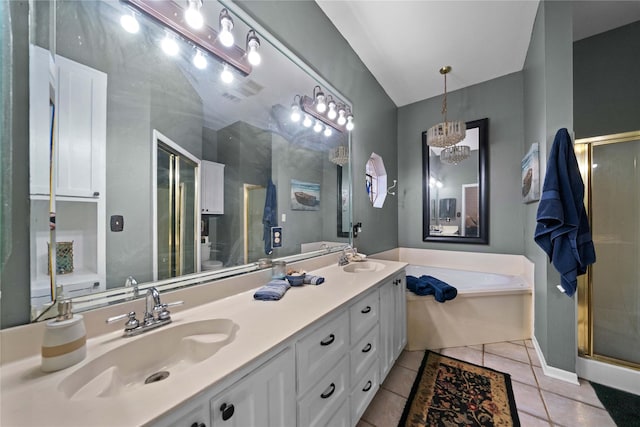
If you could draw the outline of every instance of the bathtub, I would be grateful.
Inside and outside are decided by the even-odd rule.
[[[420,350],[473,345],[497,342],[528,339],[532,336],[532,286],[522,276],[460,270],[427,266],[407,265],[405,274],[414,276],[429,275],[437,278],[457,288],[458,293],[455,299],[442,303],[436,302],[433,296],[418,296],[406,290],[407,310],[407,350]]]

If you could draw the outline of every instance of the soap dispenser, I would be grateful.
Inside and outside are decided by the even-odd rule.
[[[42,358],[41,369],[45,372],[52,372],[66,368],[75,364],[83,360],[86,356],[86,331],[82,315],[72,313],[72,305],[71,300],[62,300],[58,302],[58,316],[53,320],[47,322],[41,349]]]

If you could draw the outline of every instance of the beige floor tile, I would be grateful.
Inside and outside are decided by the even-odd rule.
[[[504,357],[512,359],[525,363],[529,364],[530,362],[526,347],[508,342],[503,342],[499,343],[486,344],[484,347],[485,352]]]
[[[375,426],[396,426],[400,420],[406,401],[407,400],[383,388],[379,389],[371,403],[364,413],[362,417],[363,420]]]
[[[454,347],[450,348],[441,349],[440,354],[461,360],[478,365],[482,366],[482,358],[483,354],[482,351],[475,350],[469,347]]]
[[[400,366],[396,363],[392,368],[382,385],[382,387],[386,389],[402,396],[408,398],[410,394],[412,386],[415,380],[417,373],[416,371]]]
[[[526,341],[525,339],[525,344],[527,348],[535,348],[532,340],[531,339],[527,339]]]
[[[575,400],[565,398],[557,394],[542,390],[542,395],[549,412],[552,423],[568,427],[614,427],[616,426],[607,411]]]
[[[603,406],[589,382],[579,378],[580,385],[572,384],[568,382],[545,376],[541,368],[538,367],[534,367],[534,372],[539,384],[540,388],[560,395],[564,397],[580,401],[603,409]]]
[[[537,386],[535,378],[530,365],[510,359],[488,353],[485,353],[484,358],[484,365],[498,371],[504,372],[511,375],[512,380],[517,381],[531,385]]]
[[[417,371],[419,368],[424,357],[425,351],[406,351],[406,350],[401,353],[396,362],[396,364],[412,370]]]
[[[525,344],[524,340],[513,340],[515,341],[510,341],[511,343],[523,346],[525,346]]]
[[[528,414],[523,412],[518,412],[519,419],[520,421],[521,427],[551,427],[550,423],[546,420],[541,419]]]
[[[537,387],[515,381],[512,381],[512,386],[518,411],[523,411],[540,418],[546,419],[548,416],[539,390]]]
[[[479,344],[477,345],[471,345],[466,347],[468,347],[478,351],[483,351],[483,344]]]
[[[360,419],[356,426],[357,427],[374,427],[373,425],[361,419]]]
[[[539,359],[536,351],[535,348],[531,348],[527,347],[527,351],[532,365],[534,366],[541,367],[541,363]]]

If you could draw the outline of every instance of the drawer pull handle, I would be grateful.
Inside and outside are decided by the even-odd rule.
[[[331,383],[329,387],[326,389],[329,390],[321,394],[321,398],[325,399],[329,397],[334,393],[335,389],[336,388],[334,383]]]
[[[365,353],[369,352],[372,348],[372,347],[371,343],[368,343],[362,350],[363,353]]]
[[[195,422],[190,426],[193,427],[206,427],[206,424],[201,422],[202,423]]]
[[[366,314],[370,312],[371,312],[371,308],[372,307],[368,306],[362,310],[361,311],[362,314]]]
[[[323,340],[320,342],[321,346],[327,346],[331,344],[335,341],[335,336],[334,334],[330,334],[325,340]]]
[[[226,403],[223,403],[220,408],[220,410],[222,413],[222,417],[223,421],[225,421],[229,419],[233,416],[234,412],[234,405],[232,404],[227,405]]]
[[[370,380],[366,383],[368,384],[361,390],[364,392],[368,392],[372,387],[372,382]]]

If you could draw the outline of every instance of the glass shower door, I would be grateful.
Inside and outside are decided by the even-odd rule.
[[[590,345],[580,346],[582,350],[592,357],[627,366],[640,367],[640,173],[639,169],[640,151],[640,132],[624,138],[617,135],[591,143],[590,155],[589,200],[593,238],[597,259],[591,268],[587,307],[590,313],[583,318],[590,318]]]

